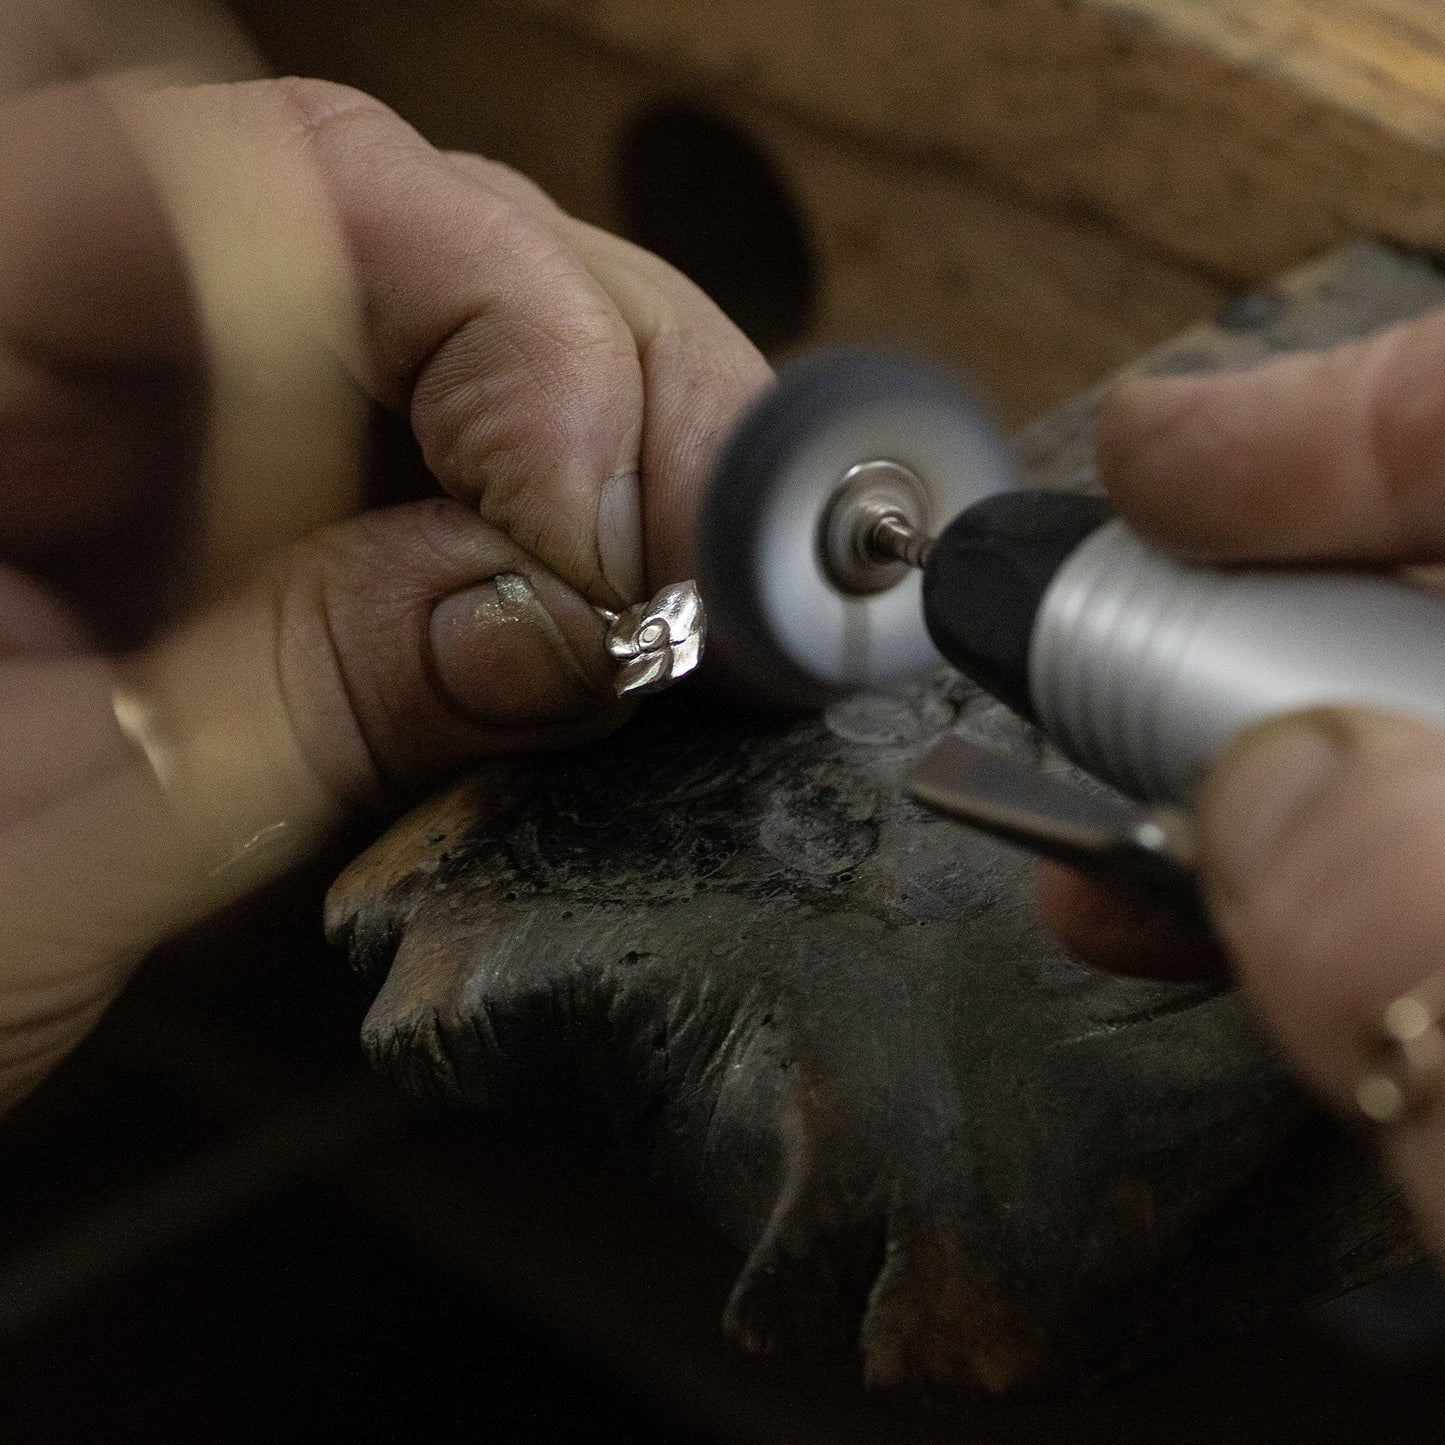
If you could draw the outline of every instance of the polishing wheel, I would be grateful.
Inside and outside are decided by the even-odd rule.
[[[713,635],[748,675],[784,694],[885,687],[926,671],[940,660],[924,626],[920,570],[903,559],[911,540],[932,537],[972,503],[1012,486],[1010,459],[982,407],[956,385],[924,365],[888,354],[851,350],[818,355],[788,368],[739,426],[722,456],[700,520],[699,580]],[[889,555],[874,545],[880,525],[896,530],[899,551]]]

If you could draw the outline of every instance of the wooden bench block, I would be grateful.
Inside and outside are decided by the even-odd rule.
[[[931,738],[948,729],[1026,759],[1039,757],[1027,727],[945,670],[909,698],[850,698],[817,717],[771,721],[683,691],[653,700],[617,738],[579,756],[479,774],[420,806],[349,868],[330,894],[328,930],[380,987],[363,1031],[372,1060],[402,1082],[498,1117],[552,1103],[750,1252],[725,1316],[734,1338],[759,1353],[854,1343],[870,1385],[908,1397],[977,1386],[1005,1394],[1028,1384],[1083,1385],[1143,1361],[1186,1360],[1213,1340],[1398,1267],[1418,1251],[1398,1199],[1361,1151],[1296,1095],[1239,996],[1093,975],[1061,956],[1033,916],[1031,867],[1019,854],[917,810],[898,787]],[[1196,328],[1135,364],[1134,372],[1209,371],[1345,341],[1443,303],[1445,274],[1420,257],[1364,244],[1284,279],[1216,326]],[[1019,458],[1034,481],[1077,490],[1091,487],[1094,394],[1077,398],[1016,438]],[[1006,1432],[1011,1439],[1083,1439],[1065,1429]]]
[[[1104,215],[1128,232],[1212,273],[1245,282],[1265,278],[1348,234],[1373,230],[1420,243],[1445,244],[1445,8],[1431,0],[896,0],[736,0],[723,6],[691,0],[517,0],[518,8],[540,12],[620,50],[656,57],[678,72],[707,76],[874,137],[985,169],[1041,203]]]
[[[327,0],[244,0],[240,7],[280,66],[336,76],[377,92],[440,142],[486,151],[532,174],[572,211],[608,227],[628,229],[618,193],[619,151],[640,120],[677,101],[722,119],[758,146],[780,178],[808,236],[818,283],[806,326],[788,335],[793,346],[866,338],[900,343],[970,369],[1008,422],[1035,415],[1214,310],[1234,290],[1263,281],[1352,234],[1373,233],[1445,248],[1445,9],[1433,0],[889,0],[492,0],[430,0],[408,6],[357,0],[341,13]],[[766,313],[756,334],[775,342]]]
[[[1224,284],[1079,212],[1041,205],[944,158],[806,116],[758,91],[656,57],[630,54],[516,8],[434,3],[403,8],[373,0],[355,0],[343,28],[331,23],[329,6],[249,0],[243,8],[279,65],[356,83],[389,101],[438,143],[484,151],[532,175],[571,211],[608,228],[627,230],[617,187],[619,148],[640,119],[680,100],[741,130],[776,169],[809,237],[818,284],[808,326],[790,339],[795,347],[869,338],[918,349],[971,372],[1008,422],[1022,422],[1215,309],[1228,293]]]

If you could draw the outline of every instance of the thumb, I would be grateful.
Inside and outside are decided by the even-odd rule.
[[[248,591],[204,614],[120,669],[98,657],[25,660],[28,691],[47,699],[39,710],[17,695],[2,717],[11,764],[50,787],[0,795],[0,894],[12,903],[0,949],[0,1110],[33,1085],[92,1025],[139,958],[164,937],[279,873],[322,840],[348,810],[393,807],[448,769],[500,752],[562,745],[602,732],[626,715],[612,697],[601,620],[580,597],[459,502],[439,500],[372,513],[327,530],[287,551]]]
[[[1328,1100],[1357,1119],[1369,1096],[1361,1087],[1396,1066],[1383,1044],[1385,1012],[1393,1002],[1429,986],[1445,961],[1445,734],[1408,719],[1354,710],[1321,710],[1267,723],[1245,734],[1212,771],[1199,808],[1206,885],[1215,919],[1244,986],[1301,1074]],[[1386,1155],[1435,1250],[1445,1253],[1445,1098],[1424,1092],[1416,1109],[1384,1134]]]
[[[460,502],[442,498],[376,511],[324,530],[282,553],[248,592],[203,616],[137,662],[130,673],[176,749],[197,749],[211,731],[235,736],[240,760],[209,783],[207,791],[245,806],[324,825],[339,810],[393,811],[449,770],[497,753],[535,750],[573,743],[621,721],[624,712],[612,696],[602,620],[578,594]],[[212,750],[194,760],[204,770],[222,767]]]
[[[1216,559],[1438,560],[1445,542],[1445,398],[1438,381],[1445,363],[1445,311],[1438,311],[1329,352],[1292,354],[1237,373],[1130,381],[1107,401],[1098,418],[1097,448],[1101,478],[1122,512],[1141,532],[1168,546]]]
[[[628,712],[612,694],[614,668],[604,648],[605,622],[578,593],[462,502],[440,498],[371,513],[329,529],[287,552],[256,596],[257,609],[274,617],[274,665],[284,726],[332,796],[366,808],[394,808],[457,767],[494,754],[568,746],[619,724]]]

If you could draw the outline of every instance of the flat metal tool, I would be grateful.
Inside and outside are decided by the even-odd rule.
[[[950,734],[936,742],[907,780],[910,794],[926,806],[1000,839],[1072,867],[1145,898],[1175,922],[1194,927],[1208,927],[1198,885],[1193,827],[1181,809],[1135,804],[1113,793],[1088,791],[1045,773],[1032,765]]]

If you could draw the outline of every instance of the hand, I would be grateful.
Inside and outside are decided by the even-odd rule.
[[[769,373],[755,350],[694,287],[656,258],[567,217],[525,180],[478,157],[439,153],[380,103],[338,85],[286,80],[122,96],[76,85],[11,98],[0,124],[0,561],[0,880],[15,909],[0,955],[0,1106],[24,1092],[93,1023],[138,957],[165,933],[286,865],[351,809],[391,810],[448,771],[489,754],[570,744],[620,722],[594,606],[638,601],[658,584],[692,575],[692,520],[713,447]],[[216,435],[243,442],[230,467],[256,490],[242,514],[258,527],[295,500],[259,457],[274,457],[272,439],[233,415],[249,396],[290,387],[292,377],[248,376],[225,351],[228,325],[263,336],[294,325],[294,291],[255,284],[244,313],[229,314],[185,256],[208,255],[227,276],[254,279],[279,226],[290,267],[342,274],[356,308],[318,306],[307,322],[375,401],[407,418],[438,486],[436,497],[335,523],[274,553],[245,588],[157,635],[150,624],[170,600],[165,562],[187,551]],[[335,255],[314,254],[318,223],[296,219],[320,196],[342,240]],[[143,637],[147,646],[122,661],[96,643]],[[231,201],[224,229],[207,208]]]
[[[1328,1101],[1354,1114],[1358,1086],[1379,1064],[1369,1051],[1387,1007],[1445,966],[1445,733],[1409,720],[1357,710],[1325,710],[1267,724],[1242,736],[1208,776],[1197,809],[1207,901],[1237,976],[1297,1068]],[[1291,357],[1243,374],[1132,383],[1118,393],[1099,419],[1099,460],[1104,482],[1130,523],[1155,541],[1204,559],[1358,562],[1401,566],[1445,561],[1445,314],[1436,314],[1328,354]],[[1052,868],[1041,876],[1041,899],[1056,930],[1081,956],[1118,965],[1134,942],[1147,964],[1164,954],[1104,897],[1077,877]],[[1445,1252],[1445,1098],[1384,1132],[1385,1153],[1436,1251]]]

